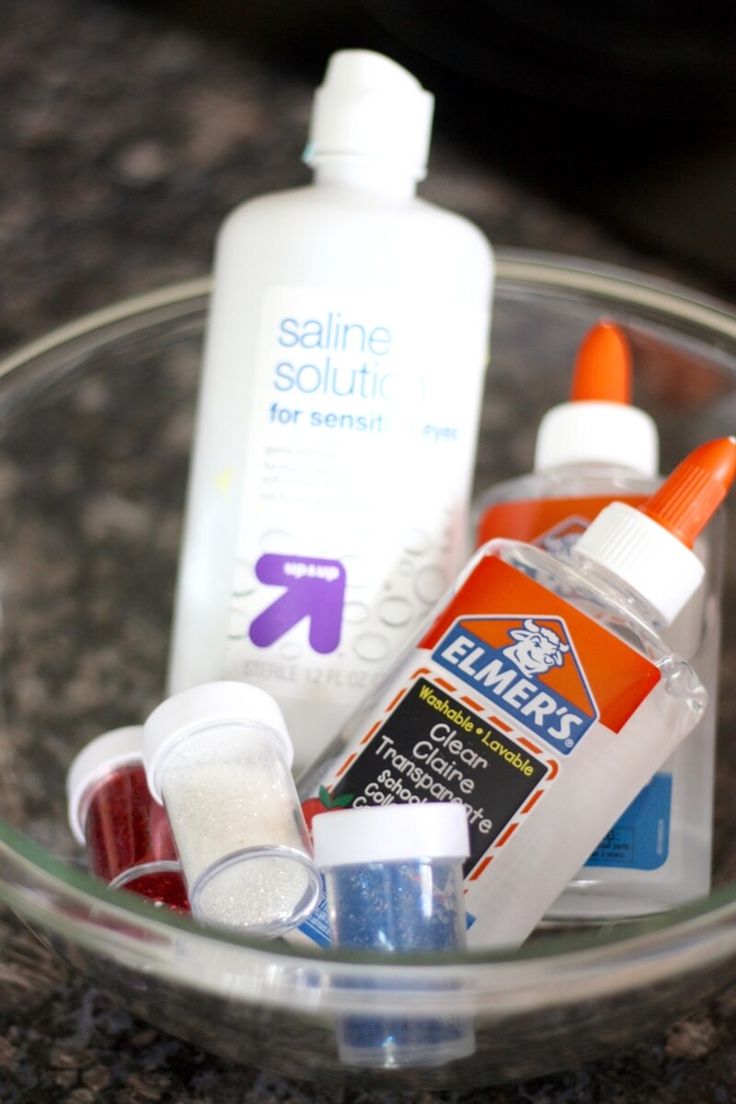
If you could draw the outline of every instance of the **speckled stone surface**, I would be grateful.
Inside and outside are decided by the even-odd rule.
[[[4,149],[0,177],[0,344],[5,349],[113,300],[206,271],[215,230],[226,211],[243,198],[307,179],[299,163],[311,92],[303,81],[240,47],[238,52],[141,12],[91,0],[6,0],[0,8],[0,146]],[[88,617],[99,626],[98,646],[79,648],[73,613],[84,591],[86,565],[72,562],[71,551],[80,535],[95,546],[97,581],[115,568],[123,547],[135,567],[142,526],[148,524],[139,477],[156,423],[138,425],[133,437],[118,423],[104,472],[94,471],[96,416],[109,399],[91,379],[74,398],[82,438],[68,457],[60,447],[46,508],[60,511],[53,541],[4,515],[2,538],[12,542],[14,527],[28,538],[28,579],[44,575],[41,590],[20,591],[8,664],[16,677],[3,688],[9,719],[2,737],[20,749],[25,734],[13,724],[14,711],[32,717],[53,779],[63,777],[65,733],[84,723],[92,733],[126,720],[116,702],[144,711],[155,702],[162,682],[166,613],[151,601],[178,538],[178,511],[163,493],[157,500],[155,554],[148,559],[122,609],[92,608]],[[7,911],[0,914],[0,1103],[5,1104],[142,1104],[160,1101],[181,1104],[267,1104],[281,1100],[388,1104],[398,1093],[323,1088],[278,1078],[212,1056],[155,1030],[69,970]],[[730,990],[666,1033],[577,1071],[445,1098],[493,1104],[662,1104],[700,1101],[727,1104],[736,1097],[736,990]],[[499,243],[555,250],[625,263],[693,283],[691,272],[666,270],[652,257],[635,256],[598,227],[524,190],[440,133],[424,195],[471,216]],[[19,502],[45,439],[42,419],[30,444],[4,455],[0,470],[0,503]],[[51,844],[54,830],[48,794],[42,784],[25,794],[34,804],[36,837]],[[121,633],[142,658],[134,683],[118,666],[108,638]],[[3,814],[13,823],[14,789],[9,756],[0,743],[0,800]],[[140,379],[121,383],[116,399],[125,404],[125,386],[149,386],[152,413],[178,391]],[[163,371],[189,389],[196,366],[173,355]],[[61,511],[56,496],[84,484],[83,508],[72,516]],[[189,430],[188,415],[167,419],[168,445],[181,444]],[[180,446],[170,469],[156,476],[179,487],[185,473]],[[53,621],[67,624],[64,637],[48,640],[49,602],[54,602]],[[416,1102],[432,1099],[431,1093],[413,1093]],[[43,685],[33,674],[43,665]]]

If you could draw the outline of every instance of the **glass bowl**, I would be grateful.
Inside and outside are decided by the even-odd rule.
[[[97,733],[142,719],[161,698],[198,367],[210,283],[203,279],[156,292],[92,315],[26,347],[0,365],[0,496],[3,717],[0,758],[0,898],[71,964],[154,1024],[222,1055],[299,1078],[454,1089],[567,1068],[668,1025],[727,981],[736,957],[736,806],[731,800],[736,759],[728,741],[721,741],[718,777],[714,894],[661,917],[592,929],[543,933],[518,952],[423,961],[298,952],[277,943],[253,943],[156,910],[126,892],[110,892],[85,874],[66,826],[63,776],[74,753]],[[666,470],[700,440],[732,432],[736,423],[736,314],[717,303],[633,273],[566,258],[506,252],[500,256],[491,364],[484,407],[475,490],[530,468],[535,425],[545,408],[565,397],[575,349],[584,331],[604,314],[627,328],[635,350],[637,401],[659,419]],[[341,1063],[335,1041],[347,1016],[396,1017],[426,1025],[440,1003],[444,1014],[463,1023],[465,1056],[438,1066],[364,1070]],[[720,730],[727,735],[736,716],[735,691],[723,684]],[[724,670],[734,661],[734,617],[725,621]],[[725,600],[731,611],[736,600],[732,557]]]

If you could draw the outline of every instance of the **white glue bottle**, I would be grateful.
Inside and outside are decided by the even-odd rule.
[[[659,490],[639,508],[618,501],[606,506],[573,547],[570,561],[558,560],[534,545],[497,538],[482,547],[424,625],[415,646],[401,657],[378,690],[349,722],[321,765],[305,781],[301,793],[324,794],[332,805],[355,807],[441,800],[464,804],[469,824],[472,854],[465,866],[465,899],[469,920],[469,946],[516,946],[528,936],[598,842],[701,717],[708,696],[692,668],[671,650],[657,630],[672,623],[702,583],[705,567],[690,547],[724,497],[736,474],[736,438],[725,438],[701,446],[680,464]],[[306,822],[318,812],[314,796],[303,804]]]
[[[170,666],[170,693],[213,679],[248,680],[277,697],[293,737],[298,767],[316,756],[464,563],[471,482],[487,351],[494,265],[489,243],[473,224],[415,197],[416,183],[425,176],[434,98],[411,75],[391,60],[371,51],[347,50],[334,54],[315,99],[305,160],[315,171],[314,185],[250,200],[231,213],[219,234],[180,567]]]
[[[710,887],[720,625],[721,566],[725,529],[723,514],[719,512],[694,547],[707,569],[702,583],[682,614],[662,634],[672,648],[691,663],[708,691],[709,705],[695,732],[654,776],[603,839],[547,915],[554,920],[582,920],[636,916],[666,909],[707,894]],[[499,537],[526,540],[556,555],[565,554],[600,511],[614,499],[638,506],[657,488],[658,438],[655,422],[643,411],[630,404],[632,366],[630,349],[624,333],[612,322],[600,322],[588,332],[578,352],[569,401],[552,408],[540,422],[532,474],[498,484],[480,498],[477,510],[477,544]]]

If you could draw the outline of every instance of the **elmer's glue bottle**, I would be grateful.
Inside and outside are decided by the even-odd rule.
[[[495,539],[481,548],[422,629],[417,643],[395,666],[379,690],[350,721],[324,767],[307,780],[302,793],[324,794],[330,803],[355,807],[399,802],[454,801],[466,806],[472,850],[464,869],[470,946],[518,946],[529,934],[615,820],[700,719],[708,696],[692,668],[666,645],[658,630],[672,624],[702,583],[705,567],[690,547],[724,497],[736,474],[736,439],[727,437],[702,446],[685,459],[658,491],[639,508],[618,501],[608,505],[580,537],[568,561],[557,560],[536,546],[512,540]]]
[[[720,511],[694,547],[707,568],[702,584],[673,625],[662,632],[669,645],[692,664],[708,691],[709,705],[695,732],[646,785],[597,847],[548,914],[550,919],[569,921],[634,916],[667,909],[708,893],[710,886],[720,624],[721,565],[725,527]],[[630,403],[632,366],[630,349],[624,333],[613,323],[601,322],[590,330],[581,344],[574,370],[570,401],[550,409],[539,425],[533,473],[495,486],[481,498],[477,511],[478,544],[499,536],[529,541],[556,555],[564,555],[609,501],[622,500],[637,506],[662,483],[657,476],[658,437],[654,421]]]
[[[254,683],[278,699],[294,742],[296,765],[303,766],[317,757],[468,558],[467,529],[479,414],[487,359],[494,262],[491,244],[474,224],[415,196],[426,173],[434,98],[415,77],[389,58],[368,50],[341,50],[332,56],[315,98],[304,159],[316,175],[310,185],[250,199],[228,215],[218,239],[181,553],[169,672],[170,694],[204,682],[226,679]]]

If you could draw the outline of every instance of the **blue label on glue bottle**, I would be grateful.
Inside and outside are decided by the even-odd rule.
[[[587,867],[611,867],[650,870],[658,869],[666,862],[669,852],[670,826],[672,791],[672,774],[662,773],[654,776],[650,783],[643,789],[607,834],[586,862]]]

